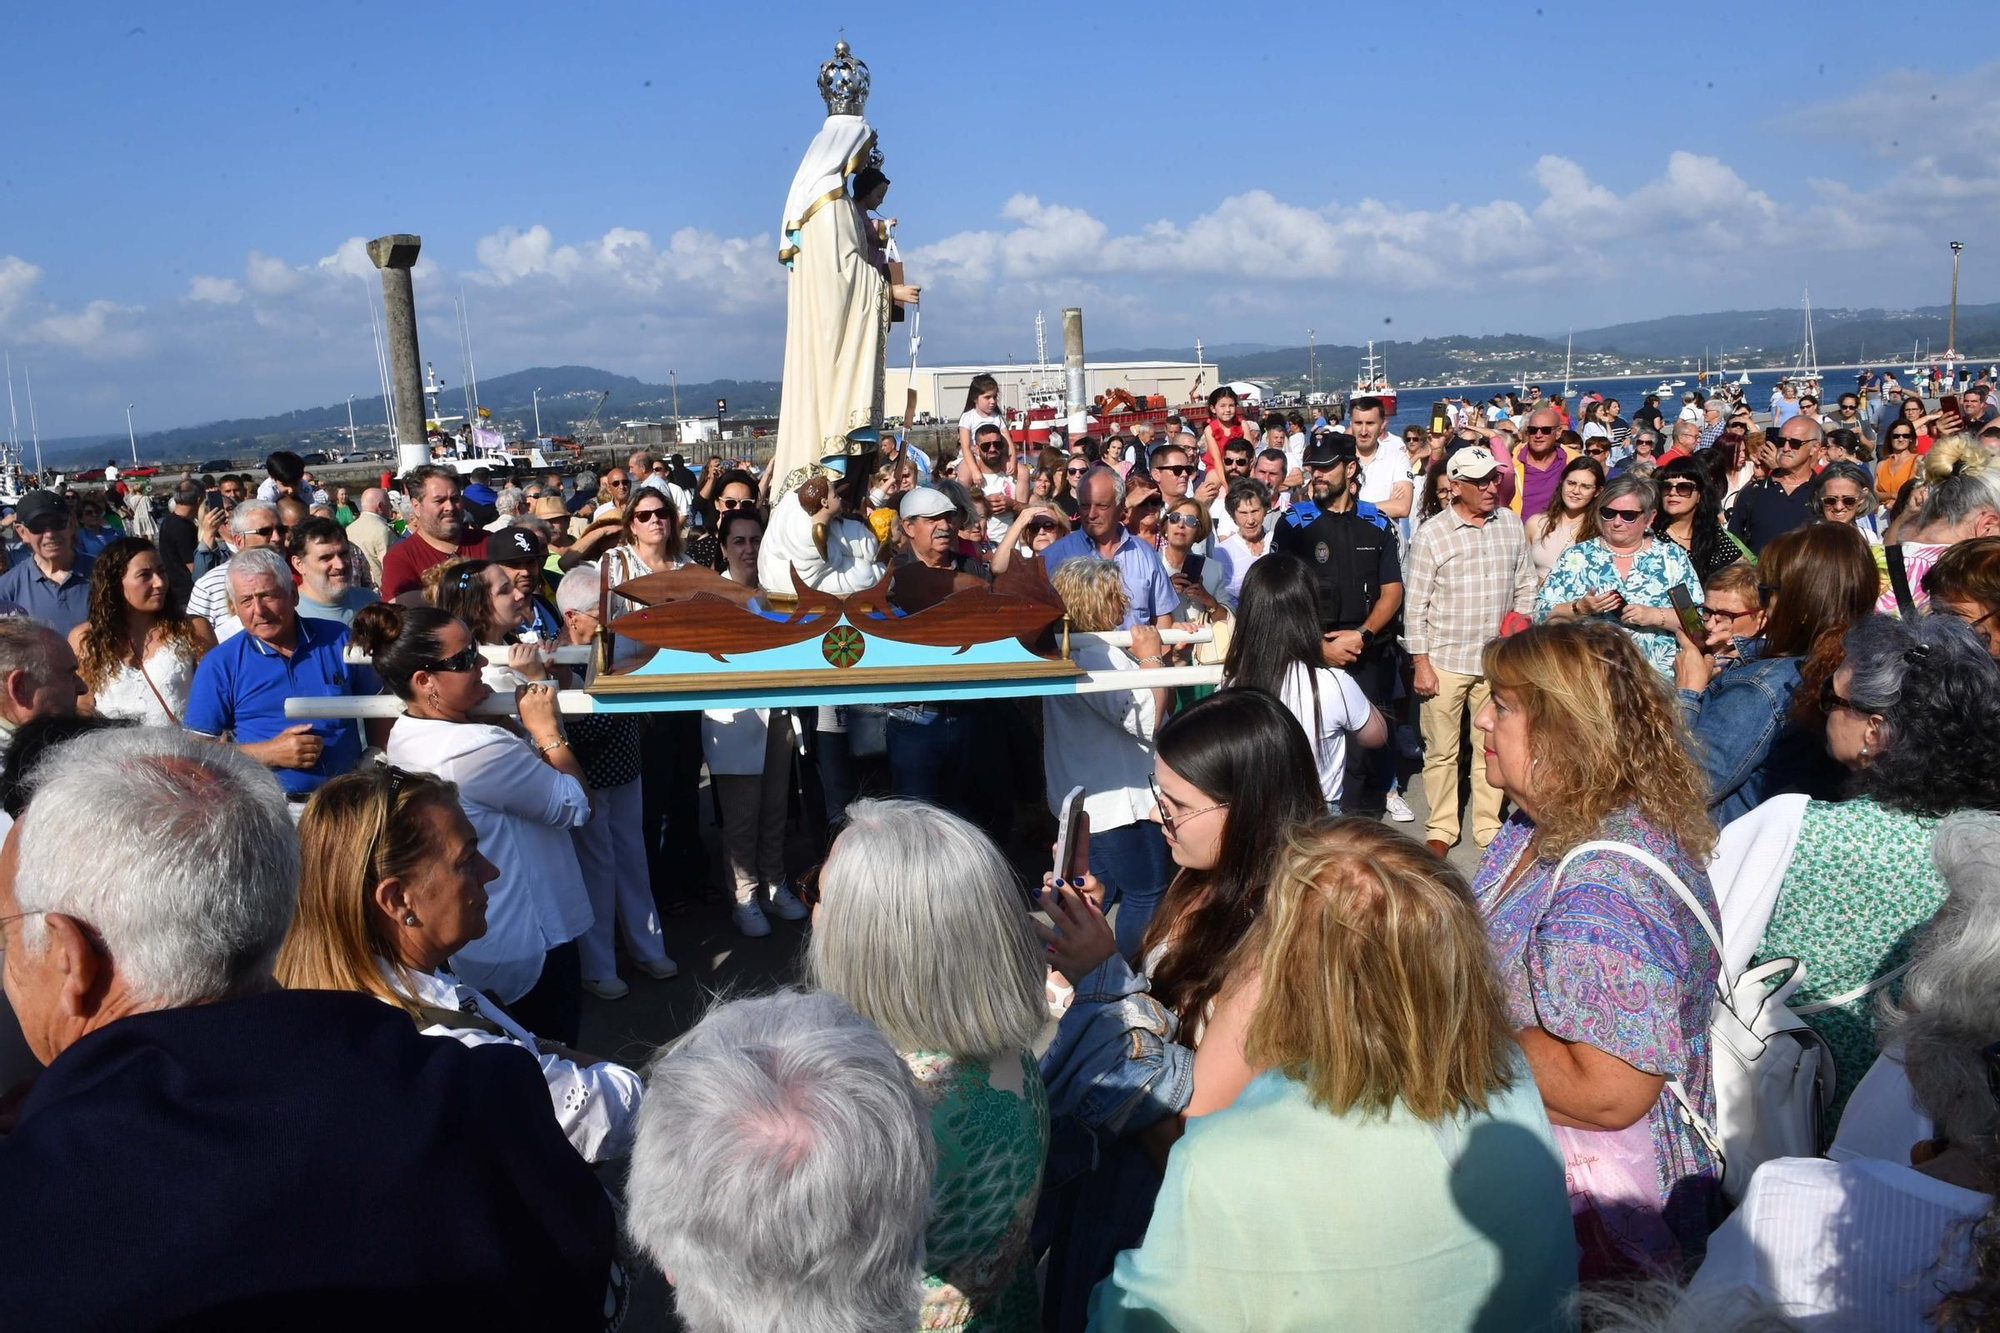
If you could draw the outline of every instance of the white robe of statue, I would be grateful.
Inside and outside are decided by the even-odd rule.
[[[882,424],[887,337],[893,308],[886,273],[872,262],[865,219],[847,193],[848,178],[866,162],[876,137],[863,117],[852,115],[830,115],[804,157],[787,198],[780,258],[789,266],[787,331],[779,424],[773,464],[774,495],[790,488],[801,469],[816,465],[823,455],[851,453],[846,435],[857,428]]]

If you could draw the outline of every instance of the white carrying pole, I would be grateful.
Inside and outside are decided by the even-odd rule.
[[[1073,679],[1072,688],[1062,693],[1082,694],[1127,690],[1220,684],[1222,666],[1195,666],[1087,672]],[[396,718],[404,712],[404,702],[390,695],[368,696],[296,697],[286,701],[286,717],[291,720]],[[580,689],[558,691],[558,709],[565,714],[584,714],[597,712],[598,697]],[[470,711],[474,717],[497,717],[517,715],[513,697],[497,693]]]

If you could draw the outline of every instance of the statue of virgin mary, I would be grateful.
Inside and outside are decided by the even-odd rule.
[[[818,83],[829,114],[801,161],[785,202],[779,258],[788,268],[787,330],[779,422],[772,476],[773,503],[825,464],[839,471],[842,461],[874,452],[883,418],[886,341],[891,321],[892,289],[877,245],[870,245],[870,222],[849,195],[849,177],[876,158],[876,135],[862,115],[869,88],[869,72],[842,41],[821,69]]]

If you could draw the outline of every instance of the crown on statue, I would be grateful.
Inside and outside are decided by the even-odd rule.
[[[870,89],[870,74],[866,64],[853,56],[845,40],[836,42],[834,57],[821,66],[818,85],[829,115],[861,115]]]

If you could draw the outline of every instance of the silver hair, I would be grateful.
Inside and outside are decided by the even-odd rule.
[[[1916,1103],[1936,1121],[1939,1134],[1957,1143],[1989,1140],[2000,1131],[2000,1114],[1989,1085],[1983,1048],[2000,1037],[2000,816],[1968,810],[1946,817],[1933,832],[1932,859],[1950,892],[1922,934],[1898,1004],[1889,1002],[1886,988],[1877,1003],[1877,1037],[1886,1050],[1898,1046]]]
[[[1116,469],[1100,463],[1092,466],[1078,479],[1076,492],[1080,498],[1084,487],[1098,476],[1108,476],[1113,483],[1114,497],[1114,504],[1121,508],[1125,502],[1126,488],[1125,479]]]
[[[1173,444],[1189,452],[1189,458],[1196,457],[1195,451],[1199,445],[1199,437],[1195,432],[1181,428],[1170,437]]]
[[[1046,958],[1034,935],[1011,867],[986,834],[960,816],[911,800],[860,800],[849,806],[846,823],[821,869],[821,903],[808,949],[807,968],[812,984],[842,996],[904,1051],[934,1051],[965,1059],[1014,1058],[1032,1046],[1046,1022]]]
[[[555,599],[558,610],[565,612],[576,611],[596,615],[601,603],[601,575],[597,566],[587,562],[578,565],[566,572],[558,586]]]
[[[267,515],[274,525],[278,518],[276,507],[272,502],[252,499],[238,504],[232,511],[229,525],[232,533],[239,536],[246,534],[254,527],[262,525],[254,521],[258,515]]]
[[[499,491],[495,498],[495,513],[509,515],[518,514],[524,501],[524,492],[517,487],[509,486]]]
[[[550,546],[553,536],[553,529],[547,519],[532,515],[519,515],[513,520],[512,527],[530,530],[538,536],[545,551]]]
[[[291,587],[291,571],[287,560],[273,548],[261,547],[239,552],[228,561],[226,577],[231,601],[235,600],[237,580],[264,576],[278,580],[281,590]]]
[[[89,733],[53,749],[35,768],[19,830],[15,894],[27,949],[46,948],[45,912],[71,916],[94,931],[133,996],[152,1008],[182,1007],[219,999],[266,977],[294,914],[300,867],[299,845],[282,790],[268,770],[235,748],[177,728],[138,727]]]
[[[1701,424],[1693,421],[1682,420],[1676,422],[1673,428],[1673,436],[1676,440],[1684,434],[1698,438],[1703,429]]]
[[[1815,442],[1823,442],[1825,438],[1825,428],[1814,418],[1801,413],[1787,420],[1783,426],[1790,426],[1798,422],[1809,428],[1810,434],[1804,437]],[[1785,427],[1781,426],[1776,433],[1782,435]],[[1795,435],[1787,438],[1802,438]]]
[[[1634,475],[1628,471],[1608,481],[1596,502],[1602,507],[1614,500],[1629,496],[1637,500],[1646,512],[1656,511],[1658,504],[1658,487],[1646,477]]]
[[[44,622],[20,615],[0,617],[0,691],[4,691],[4,681],[15,671],[23,672],[38,685],[47,685],[55,674],[56,652],[63,642],[62,636]]]
[[[863,1333],[917,1327],[925,1237],[935,1166],[935,1147],[927,1112],[906,1064],[876,1028],[831,994],[788,991],[719,1005],[653,1062],[638,1117],[626,1191],[626,1234],[673,1280],[679,1317],[693,1333],[758,1333],[773,1329]]]
[[[974,511],[971,493],[964,484],[952,478],[934,477],[925,484],[946,496],[953,506],[952,522],[954,527],[962,527],[971,523]]]
[[[1746,1288],[1729,1288],[1695,1294],[1672,1280],[1658,1279],[1629,1282],[1595,1282],[1577,1290],[1564,1302],[1572,1326],[1591,1329],[1598,1333],[1795,1333],[1800,1328],[1779,1307]]]

